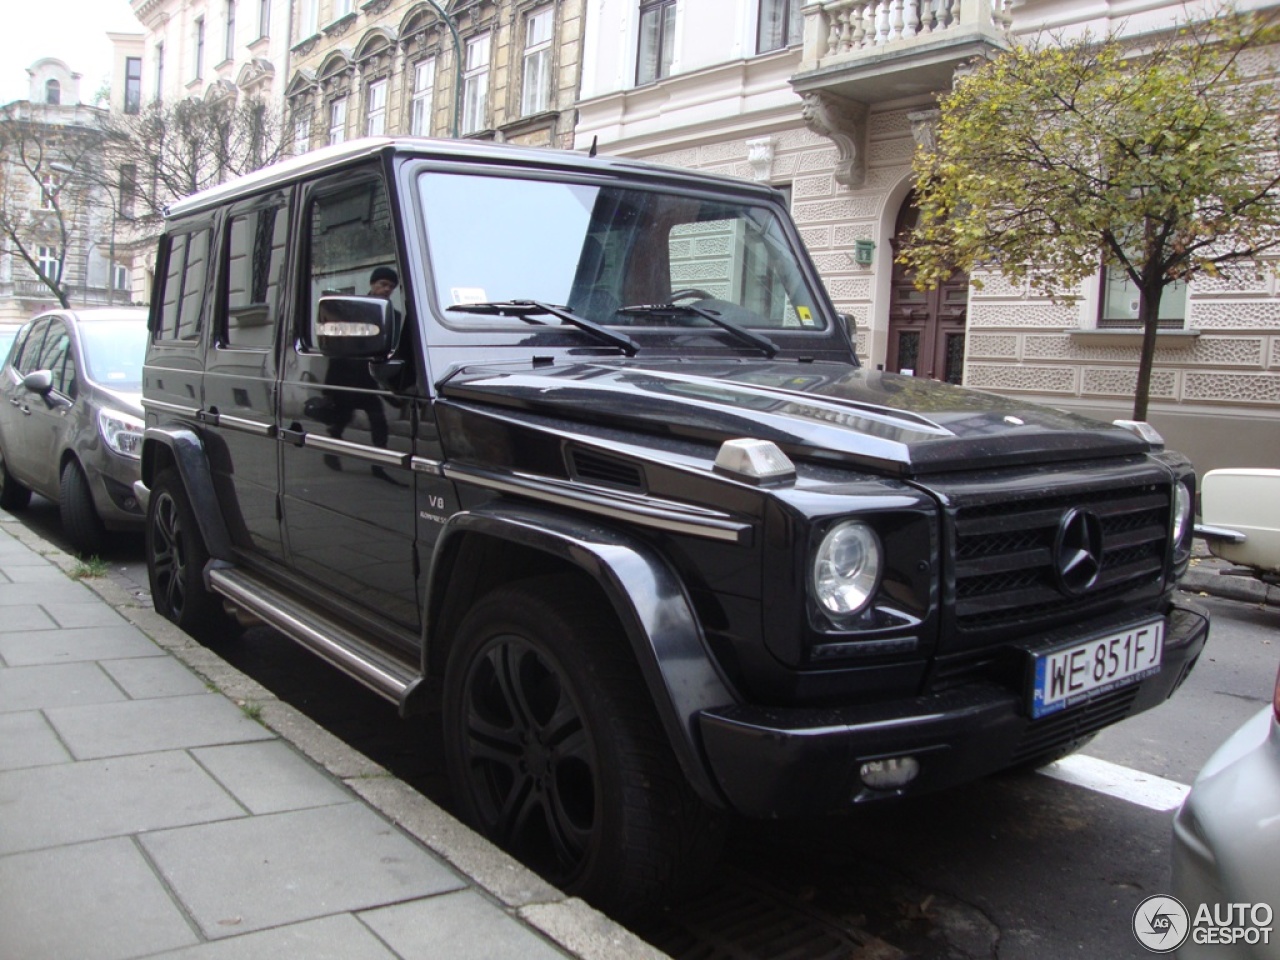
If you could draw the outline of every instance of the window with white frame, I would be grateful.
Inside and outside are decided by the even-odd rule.
[[[763,53],[784,48],[801,43],[803,39],[803,18],[801,14],[801,8],[805,0],[759,0],[759,14],[756,53]]]
[[[142,80],[142,62],[141,57],[127,57],[126,62],[124,109],[125,114],[138,114],[141,108],[142,96],[141,90]]]
[[[270,29],[270,10],[272,0],[259,0],[258,21],[258,38],[268,37]]]
[[[226,0],[225,27],[224,60],[234,60],[235,44],[235,12],[236,0]]]
[[[54,246],[37,246],[36,259],[39,270],[46,277],[50,279],[57,279],[60,259]]]
[[[636,80],[637,84],[645,84],[669,76],[673,62],[676,9],[676,0],[642,0],[640,8],[640,20]]]
[[[1107,329],[1136,329],[1139,325],[1139,291],[1125,271],[1115,267],[1105,267],[1101,277],[1102,293],[1097,327]],[[1187,303],[1187,283],[1176,281],[1164,287],[1161,297],[1158,315],[1158,326],[1165,329],[1182,329],[1185,323]]]
[[[194,79],[200,80],[204,74],[205,19],[201,17],[195,20],[194,25]]]
[[[57,177],[53,174],[47,173],[40,176],[41,189],[40,198],[40,208],[46,210],[53,209],[54,205],[54,200],[59,189],[59,183]]]
[[[353,8],[353,0],[334,0],[333,16],[335,20],[345,16],[351,13]]]
[[[155,101],[160,102],[163,98],[164,66],[165,48],[163,43],[158,43],[155,48]]]
[[[436,67],[436,59],[432,57],[419,62],[414,67],[414,80],[410,112],[410,134],[418,136],[429,136],[431,132],[431,118],[433,107],[434,83]]]
[[[117,262],[112,264],[111,275],[111,281],[112,289],[116,291],[121,291],[129,289],[129,272],[128,267],[124,264]]]
[[[319,0],[302,0],[299,12],[299,36],[304,39],[316,34],[319,28]]]
[[[344,142],[346,138],[345,132],[347,113],[347,99],[345,96],[333,100],[330,105],[328,138],[327,142],[331,145]]]
[[[545,111],[550,104],[552,67],[552,36],[554,28],[554,9],[548,6],[531,12],[526,19],[525,46],[524,50],[521,107],[521,114],[527,116]]]
[[[366,135],[371,136],[380,136],[385,132],[388,82],[385,78],[370,83],[367,88]]]
[[[310,149],[311,129],[311,112],[309,106],[304,106],[295,113],[293,121],[293,151],[296,156],[306,152]]]
[[[463,113],[461,123],[461,133],[465,134],[483,129],[486,123],[490,59],[490,35],[486,33],[467,41],[465,53],[465,68],[463,82]]]

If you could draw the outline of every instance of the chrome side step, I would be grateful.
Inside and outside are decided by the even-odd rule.
[[[405,715],[408,700],[421,679],[420,673],[409,665],[394,659],[345,627],[301,604],[271,584],[235,567],[212,566],[205,571],[210,588],[257,617],[350,676],[372,691],[396,704]]]

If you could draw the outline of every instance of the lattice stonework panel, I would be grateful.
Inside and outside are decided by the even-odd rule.
[[[1271,357],[1268,366],[1272,368],[1280,368],[1280,337],[1276,337],[1271,339]]]
[[[802,173],[818,171],[829,171],[833,169],[838,159],[838,150],[832,149],[817,149],[809,150],[799,155],[797,166],[797,173]]]
[[[1016,359],[1018,354],[1018,337],[1013,335],[983,334],[969,334],[967,340],[969,358]]]
[[[874,221],[862,221],[835,225],[833,229],[832,242],[837,248],[852,250],[856,240],[870,238],[876,234],[877,226]],[[885,251],[884,256],[889,256],[892,251]]]
[[[970,328],[983,327],[1018,328],[1037,327],[1073,328],[1077,326],[1078,309],[1073,305],[1045,303],[1022,303],[1012,304],[981,302],[971,302],[969,313]]]
[[[830,246],[832,242],[833,228],[829,225],[821,225],[817,226],[803,226],[798,228],[802,239],[810,251],[821,249]]]
[[[1191,301],[1187,326],[1200,329],[1280,329],[1280,301],[1264,301],[1221,303],[1207,303]]]
[[[869,220],[875,217],[878,211],[879,198],[846,196],[821,201],[799,202],[793,204],[793,212],[797,220],[805,223],[859,219]]]
[[[912,160],[915,149],[915,140],[909,138],[872,142],[868,146],[868,164],[874,166],[882,166],[892,164],[909,164]]]
[[[1213,372],[1188,372],[1186,372],[1182,399],[1190,401],[1240,403],[1249,404],[1280,404],[1280,375],[1268,374],[1236,374]]]
[[[1135,369],[1110,368],[1084,368],[1082,393],[1087,396],[1116,396],[1133,397],[1136,391],[1137,373]],[[1149,396],[1154,399],[1176,399],[1178,374],[1174,371],[1162,370],[1153,370]]]
[[[967,386],[986,389],[1048,393],[1075,394],[1077,390],[1075,367],[1055,367],[968,363],[966,367],[965,380]]]
[[[1016,285],[1004,275],[999,273],[974,273],[974,279],[982,282],[982,289],[975,292],[975,298],[985,300],[989,298],[1008,297],[1025,297],[1029,285],[1024,281]]]
[[[799,177],[792,183],[792,196],[797,200],[803,200],[832,197],[836,194],[836,185],[833,175]]]
[[[1272,280],[1266,273],[1255,273],[1250,267],[1241,267],[1226,275],[1217,278],[1202,274],[1196,276],[1190,291],[1194,298],[1213,296],[1270,293]]]

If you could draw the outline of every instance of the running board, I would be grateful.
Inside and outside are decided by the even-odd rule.
[[[243,608],[351,677],[372,691],[396,704],[402,716],[408,713],[408,703],[421,678],[420,673],[404,663],[394,659],[339,623],[301,604],[275,586],[237,567],[212,566],[205,571],[210,588],[237,606]]]

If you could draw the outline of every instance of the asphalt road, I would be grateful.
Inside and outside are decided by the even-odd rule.
[[[1148,957],[1131,933],[1131,915],[1145,896],[1168,892],[1171,813],[1037,773],[999,775],[958,790],[836,819],[742,825],[736,829],[710,890],[636,930],[680,960],[776,960],[785,956],[813,960],[885,960],[897,957],[1022,959],[1077,956],[1100,959]],[[1105,731],[1082,752],[1128,770],[1187,785],[1215,747],[1238,725],[1269,702],[1280,658],[1280,609],[1201,597],[1215,618],[1210,644],[1184,688],[1164,706]],[[257,628],[218,649],[219,654],[447,808],[449,802],[434,725],[400,721],[392,707],[268,629]],[[111,575],[142,595],[147,591],[141,538],[121,538],[106,557]],[[47,538],[60,543],[56,509],[37,498],[23,520]]]

